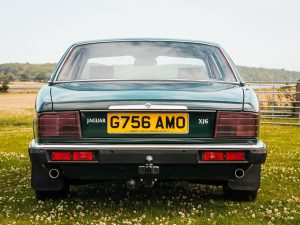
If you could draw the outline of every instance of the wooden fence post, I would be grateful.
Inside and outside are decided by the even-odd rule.
[[[298,80],[296,86],[296,97],[295,101],[296,99],[296,103],[295,105],[296,107],[300,107],[300,80]],[[299,124],[300,122],[300,108],[296,108],[295,112],[297,113],[297,116],[299,120]]]

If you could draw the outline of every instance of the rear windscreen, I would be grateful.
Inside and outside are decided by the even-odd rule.
[[[112,42],[106,43],[86,44],[75,47],[68,56],[56,80],[58,81],[95,80],[190,80],[214,80],[230,82],[236,82],[235,77],[221,50],[217,47],[204,44],[177,42],[157,41],[150,42],[140,41],[125,41],[123,42]]]

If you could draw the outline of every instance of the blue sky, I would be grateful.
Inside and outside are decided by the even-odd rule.
[[[207,0],[109,0],[86,0],[82,1],[68,0],[53,0],[49,1],[35,0],[18,1],[14,0],[0,0],[0,63],[13,62],[27,62],[34,63],[57,62],[69,45],[78,41],[85,40],[111,38],[142,37],[154,37],[192,39],[216,42],[222,45],[237,64],[251,66],[273,68],[282,68],[300,71],[300,0],[253,0],[249,1],[229,0],[225,1]]]

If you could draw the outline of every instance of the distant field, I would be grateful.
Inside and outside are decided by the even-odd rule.
[[[25,90],[24,92],[18,93],[13,93],[15,92],[10,93],[6,93],[0,94],[0,110],[14,110],[20,112],[19,110],[21,110],[22,113],[24,109],[34,109],[34,105],[35,99],[37,95],[37,91],[31,93],[27,93]]]
[[[56,201],[52,200],[43,202],[35,200],[34,193],[30,186],[30,164],[27,151],[28,143],[32,138],[31,122],[34,106],[35,93],[9,93],[0,95],[0,214],[0,224],[148,224],[266,224],[300,224],[300,127],[262,125],[261,130],[261,137],[268,146],[268,159],[262,170],[262,182],[257,201],[249,203],[241,203],[226,201],[222,198],[222,192],[220,187],[182,183],[173,183],[158,185],[148,192],[141,188],[134,192],[128,192],[123,184],[104,184],[83,185],[71,188],[70,198]]]
[[[37,91],[34,92],[30,91],[29,93],[22,91],[24,92],[12,92],[8,93],[0,94],[0,127],[2,126],[19,125],[26,125],[30,124],[32,120],[32,116],[34,115],[34,104],[37,93]]]
[[[20,82],[14,81],[9,83],[9,90],[10,92],[23,91],[38,91],[42,86],[46,84],[47,83],[33,82]]]

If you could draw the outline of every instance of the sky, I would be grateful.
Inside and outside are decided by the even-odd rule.
[[[272,68],[300,71],[300,0],[251,0],[247,1],[235,0],[115,0],[53,0],[49,1],[43,0],[0,0],[0,63],[23,62],[36,63],[57,62],[69,46],[75,42],[86,40],[114,38],[147,37],[188,39],[215,42],[221,45],[238,65]]]

